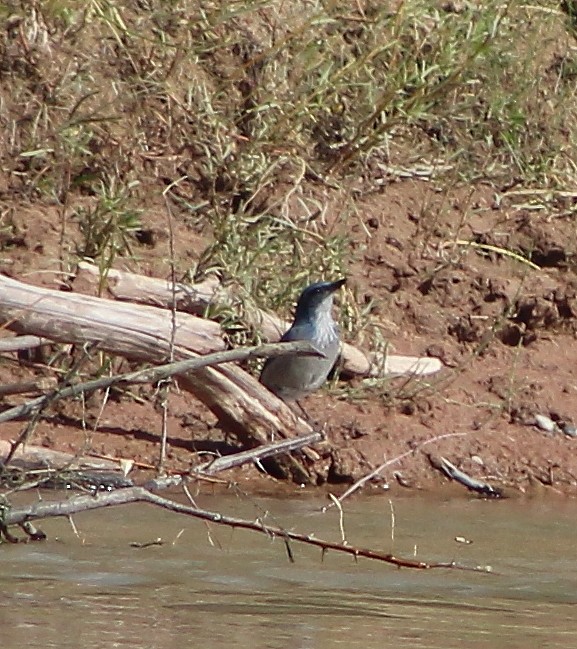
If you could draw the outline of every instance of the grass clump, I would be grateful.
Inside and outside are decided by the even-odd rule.
[[[134,209],[130,207],[130,193],[138,183],[135,182],[117,189],[112,178],[109,185],[101,183],[95,199],[88,207],[75,207],[72,211],[72,219],[77,222],[80,236],[77,247],[77,255],[82,258],[89,258],[100,263],[103,271],[110,268],[115,258],[122,255],[133,256],[130,236],[138,232],[142,226],[139,217],[141,209]]]

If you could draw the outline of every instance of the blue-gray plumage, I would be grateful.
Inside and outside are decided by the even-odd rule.
[[[334,293],[345,284],[346,278],[332,282],[324,282],[316,283],[304,289],[299,298],[293,324],[287,332],[282,336],[281,341],[308,340],[322,353],[325,357],[300,356],[294,355],[271,358],[265,362],[259,381],[284,401],[297,400],[322,386],[336,362],[340,349],[339,331],[331,313]]]

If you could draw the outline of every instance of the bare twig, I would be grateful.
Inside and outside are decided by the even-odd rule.
[[[217,458],[195,469],[193,473],[198,473],[206,475],[213,475],[218,472],[232,468],[250,462],[256,462],[271,457],[286,453],[290,453],[305,447],[323,441],[323,434],[319,432],[315,432],[310,434],[265,445],[246,451],[239,452],[232,455]]]
[[[177,325],[176,279],[175,264],[174,234],[171,207],[167,195],[168,188],[162,193],[164,194],[168,229],[169,233],[169,259],[171,279],[171,299],[170,303],[171,323],[170,352],[168,359],[170,363],[174,362],[174,356]],[[158,473],[162,474],[164,470],[164,465],[166,458],[168,435],[168,398],[172,385],[172,378],[168,379],[164,379],[162,383],[159,387],[160,394],[162,401],[162,429],[158,463]]]
[[[287,530],[274,526],[267,526],[261,521],[253,521],[237,518],[179,503],[154,494],[141,487],[133,487],[94,496],[83,496],[59,502],[40,501],[29,505],[5,511],[0,532],[6,535],[8,526],[50,517],[69,517],[73,514],[83,511],[138,502],[148,503],[175,512],[217,524],[266,534],[270,538],[279,538],[319,547],[325,552],[329,550],[388,563],[400,567],[424,570],[444,568],[486,573],[491,572],[490,566],[466,566],[453,562],[429,562],[399,557],[378,551],[328,541],[309,535]]]
[[[391,523],[391,550],[394,548],[395,536],[396,519],[395,515],[395,511],[393,503],[391,499],[389,499],[389,503],[391,516],[390,515]]]
[[[339,529],[341,537],[341,543],[344,545],[348,545],[345,532],[344,525],[344,512],[342,506],[337,497],[336,497],[331,493],[328,494],[333,503],[337,508],[339,512]]]
[[[337,501],[341,502],[359,489],[372,479],[381,473],[386,468],[395,464],[412,455],[426,446],[433,443],[447,438],[467,435],[467,433],[450,433],[436,436],[422,443],[413,449],[404,453],[381,464],[368,474],[356,482],[339,497]],[[322,508],[323,513],[332,506],[332,503]]]

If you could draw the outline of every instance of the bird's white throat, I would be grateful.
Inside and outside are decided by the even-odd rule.
[[[328,346],[338,340],[338,328],[332,317],[330,310],[317,312],[314,329],[315,333],[313,340],[314,344],[320,347]]]

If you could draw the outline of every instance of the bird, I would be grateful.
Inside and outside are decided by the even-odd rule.
[[[295,401],[322,387],[335,364],[340,352],[340,337],[338,327],[331,314],[334,293],[347,282],[345,277],[335,281],[314,283],[303,290],[298,300],[294,320],[291,326],[281,338],[281,342],[308,341],[325,356],[320,357],[292,355],[269,358],[263,367],[260,377],[261,383],[285,402]]]

